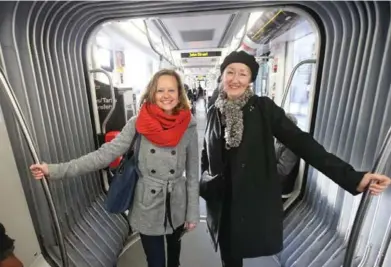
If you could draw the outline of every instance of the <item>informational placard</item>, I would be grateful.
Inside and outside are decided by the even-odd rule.
[[[113,105],[113,101],[111,98],[110,85],[95,80],[96,98],[98,109],[100,123],[102,128],[103,123],[105,119],[109,113]],[[123,94],[120,94],[118,88],[114,87],[116,102],[116,106],[109,120],[106,125],[106,132],[113,131],[119,131],[123,128],[126,123],[125,113],[124,108],[124,99]]]

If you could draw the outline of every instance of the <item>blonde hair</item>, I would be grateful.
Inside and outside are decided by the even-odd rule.
[[[167,69],[163,69],[154,74],[154,75],[148,84],[141,97],[140,102],[140,106],[146,103],[151,103],[155,104],[155,96],[157,88],[158,79],[162,76],[166,75],[174,77],[176,79],[178,86],[178,97],[179,101],[178,105],[174,108],[173,113],[178,113],[181,109],[186,110],[190,110],[190,103],[188,97],[181,79],[178,73],[173,70]]]

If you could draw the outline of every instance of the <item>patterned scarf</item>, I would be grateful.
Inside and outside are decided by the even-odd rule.
[[[243,113],[242,109],[248,101],[254,94],[252,90],[248,88],[239,98],[233,100],[229,100],[226,93],[222,90],[220,90],[219,95],[214,105],[218,108],[222,115],[222,122],[225,127],[225,131],[224,136],[226,143],[226,149],[230,149],[232,147],[238,147],[241,142],[244,128],[243,123]]]

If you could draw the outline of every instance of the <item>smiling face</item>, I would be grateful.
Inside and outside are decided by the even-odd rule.
[[[242,95],[246,90],[249,86],[251,79],[251,72],[250,68],[246,65],[242,63],[232,63],[226,67],[223,74],[222,79],[223,87],[225,92],[226,92],[229,99],[236,99]]]
[[[155,102],[164,112],[168,114],[172,114],[176,106],[178,105],[179,101],[179,96],[178,83],[175,77],[170,75],[163,75],[158,78],[156,91],[155,94]]]
[[[147,103],[151,104],[155,104],[166,113],[174,115],[183,110],[190,110],[190,104],[179,74],[174,70],[167,69],[163,69],[155,73],[142,94],[140,100],[140,109],[143,104]]]

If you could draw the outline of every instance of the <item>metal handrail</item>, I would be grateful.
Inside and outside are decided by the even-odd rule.
[[[102,134],[106,134],[106,126],[113,113],[115,109],[117,100],[116,100],[114,88],[112,79],[110,75],[106,70],[100,69],[95,69],[88,71],[91,73],[102,73],[107,76],[109,83],[110,87],[110,91],[112,103],[112,106],[109,112],[105,118],[103,122],[101,127],[102,129]]]
[[[317,60],[315,59],[307,59],[298,63],[293,69],[289,78],[285,89],[283,94],[283,98],[281,103],[281,107],[284,108],[284,107],[288,93],[292,83],[294,75],[299,67],[305,64],[316,64]]]
[[[249,21],[251,14],[252,13],[249,13],[247,19],[243,32],[242,36],[240,40],[236,49],[234,50],[236,51],[240,48],[247,33],[247,30]]]
[[[370,194],[369,190],[365,190],[361,199],[355,218],[348,242],[347,248],[343,264],[343,267],[351,267],[353,261],[354,253],[356,249],[358,239],[363,225],[364,219],[371,201],[374,198]],[[372,169],[372,172],[375,172],[380,164],[381,160],[384,155],[387,146],[390,141],[391,143],[391,127],[386,135],[386,136],[376,160]],[[371,184],[375,182],[371,181]]]
[[[158,51],[157,50],[154,45],[150,36],[148,26],[146,20],[142,21],[144,22],[145,29],[147,38],[151,48],[158,56],[159,54],[160,59],[164,59],[168,62],[173,66],[175,67],[175,64],[172,62],[166,57]]]
[[[27,142],[29,150],[34,161],[37,165],[41,162],[34,144],[21,109],[19,104],[10,84],[6,78],[4,72],[0,67],[0,82],[1,86],[4,90],[12,106],[17,120],[25,138]],[[63,267],[68,267],[69,263],[63,235],[60,225],[55,205],[54,204],[53,198],[49,188],[46,175],[44,178],[40,180],[47,200],[51,216],[54,224],[54,228],[56,236],[55,237],[58,243]]]
[[[387,230],[385,234],[385,238],[384,238],[380,248],[379,251],[378,255],[379,255],[375,263],[374,267],[382,267],[384,263],[387,253],[389,246],[391,242],[391,226],[390,228],[391,221],[389,221],[387,228]]]

